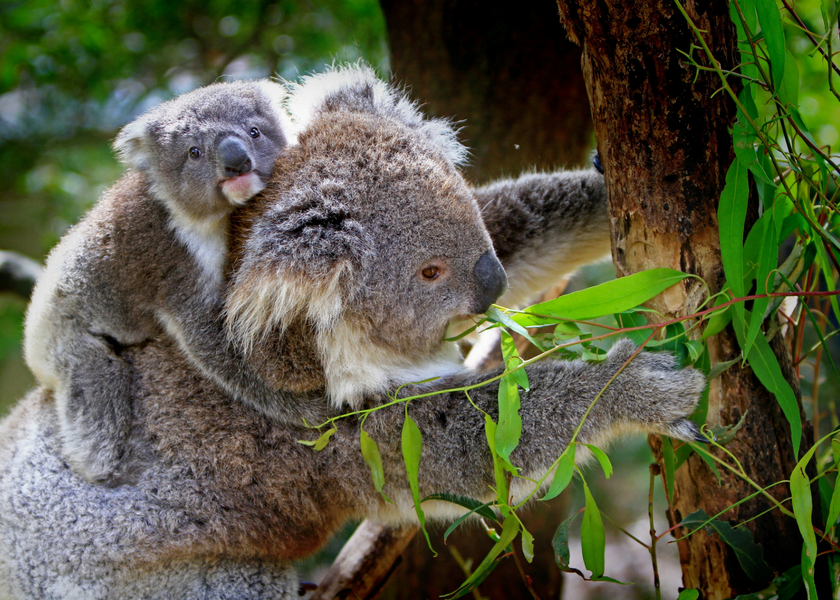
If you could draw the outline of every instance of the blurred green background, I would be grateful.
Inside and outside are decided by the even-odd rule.
[[[271,1],[191,0],[175,2],[164,0],[5,0],[0,3],[0,249],[16,251],[42,262],[48,250],[122,172],[109,147],[119,127],[160,101],[217,80],[278,76],[288,79],[323,69],[334,61],[366,60],[387,77],[389,71],[385,24],[376,0]],[[35,383],[21,356],[22,321],[27,301],[9,293],[0,293],[0,415]]]

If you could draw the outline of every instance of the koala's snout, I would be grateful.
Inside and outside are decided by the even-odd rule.
[[[473,313],[483,313],[487,311],[492,303],[496,301],[507,289],[507,278],[501,263],[492,251],[487,251],[477,261],[473,270],[478,287]]]
[[[226,137],[218,144],[218,152],[221,164],[227,177],[234,177],[248,173],[252,170],[252,162],[247,147],[243,141],[236,137]]]

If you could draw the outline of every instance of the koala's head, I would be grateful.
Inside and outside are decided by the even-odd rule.
[[[190,218],[202,218],[227,214],[261,191],[269,178],[275,160],[289,141],[292,129],[283,106],[285,91],[281,85],[267,80],[246,82],[218,83],[203,87],[156,106],[122,129],[114,142],[114,148],[123,162],[130,167],[147,173],[153,194],[177,214]]]
[[[352,67],[307,79],[293,91],[290,106],[300,125],[298,145],[289,149],[278,161],[273,181],[242,215],[229,296],[226,316],[234,337],[247,349],[267,334],[302,318],[310,323],[322,361],[328,393],[334,404],[356,405],[366,393],[383,391],[398,384],[448,375],[462,368],[456,347],[443,339],[448,322],[455,317],[483,312],[506,290],[507,280],[493,248],[472,191],[456,168],[465,153],[447,122],[424,119],[415,106],[363,67]]]

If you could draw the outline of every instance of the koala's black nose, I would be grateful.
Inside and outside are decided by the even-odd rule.
[[[221,164],[227,177],[233,177],[249,173],[252,169],[252,162],[246,146],[243,141],[235,137],[226,137],[220,143],[218,147],[218,152]]]
[[[504,270],[500,262],[492,251],[488,251],[481,256],[476,263],[473,270],[478,286],[478,292],[475,302],[473,313],[477,314],[486,312],[492,303],[496,301],[507,289],[507,278]]]

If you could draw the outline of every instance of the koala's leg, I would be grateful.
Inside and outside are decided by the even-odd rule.
[[[582,170],[540,174],[527,174],[515,179],[502,180],[476,189],[476,196],[497,255],[506,270],[509,282],[509,289],[498,302],[506,306],[519,306],[531,299],[536,294],[547,289],[561,277],[574,271],[584,265],[608,256],[610,252],[609,216],[603,175],[594,170]]]
[[[695,440],[700,434],[697,426],[686,418],[693,412],[706,382],[703,374],[694,369],[679,369],[674,358],[668,354],[643,352],[631,361],[600,397],[585,420],[577,441],[603,447],[616,435],[630,432],[666,434],[683,440]],[[591,364],[581,361],[543,361],[527,368],[531,390],[521,392],[522,432],[519,445],[510,456],[512,464],[521,469],[521,476],[537,479],[543,476],[567,445],[590,405],[636,348],[631,342],[621,341],[612,349],[603,363]],[[486,442],[484,415],[470,405],[462,392],[451,392],[410,402],[407,412],[422,432],[423,447],[420,465],[420,496],[447,492],[489,501],[494,483],[493,466]],[[405,407],[399,406],[373,412],[366,420],[364,428],[380,447],[386,479],[385,493],[396,502],[396,506],[379,503],[379,513],[365,516],[390,520],[410,518],[413,505],[407,483],[398,433],[402,429]],[[497,383],[469,391],[473,402],[498,422]],[[520,500],[535,487],[531,481],[514,478],[511,491]],[[496,371],[481,377],[447,381],[444,385],[455,387],[473,384],[500,373]],[[350,452],[358,452],[358,429],[348,434],[346,462],[350,462]],[[446,517],[452,506],[430,503],[430,513]],[[376,498],[374,490],[368,498],[369,502]]]
[[[65,336],[68,348],[58,359],[64,363],[59,370],[62,378],[55,393],[63,449],[68,463],[88,481],[96,483],[111,483],[110,478],[120,461],[130,427],[132,414],[130,396],[130,366],[118,355],[119,343],[106,337],[78,331],[72,336]]]

